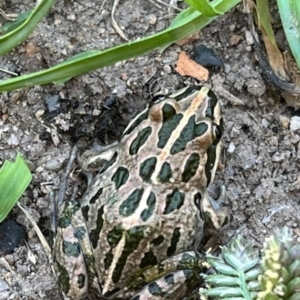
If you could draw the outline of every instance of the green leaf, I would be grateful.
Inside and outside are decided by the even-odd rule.
[[[277,2],[282,23],[288,42],[294,57],[297,64],[298,68],[300,68],[300,0],[277,0]]]
[[[219,15],[222,13],[213,8],[207,0],[183,0],[191,6],[189,7],[191,7],[200,12],[204,15],[207,16],[214,16]]]
[[[264,29],[268,37],[274,46],[275,45],[276,45],[275,35],[274,34],[271,23],[271,19],[270,12],[269,8],[268,1],[264,0],[258,0],[256,1],[257,7],[258,16],[260,23],[259,23]]]
[[[32,10],[30,10],[19,14],[16,20],[14,21],[9,21],[5,22],[3,26],[1,27],[0,28],[0,32],[4,34],[5,34],[12,31],[18,27],[23,24],[32,12]]]
[[[0,57],[12,49],[27,38],[30,33],[34,30],[41,20],[46,14],[56,1],[57,0],[40,0],[34,9],[26,20],[22,22],[18,27],[4,35],[0,37]]]
[[[32,179],[32,176],[22,156],[18,152],[18,154],[14,163],[10,162],[6,160],[4,164],[0,170],[0,222],[2,222],[8,214],[12,208],[25,191],[29,184]]]
[[[78,56],[70,59],[49,69],[18,77],[6,80],[0,82],[0,91],[7,91],[34,85],[39,85],[56,82],[61,83],[71,78],[105,66],[111,65],[117,62],[139,56],[155,49],[156,48],[165,46],[177,41],[199,30],[217,18],[217,16],[212,17],[206,16],[191,8],[189,8],[177,17],[175,22],[172,22],[171,26],[165,30],[156,34],[102,51],[90,51],[82,53]],[[210,5],[222,13],[226,12],[242,0],[213,0]]]

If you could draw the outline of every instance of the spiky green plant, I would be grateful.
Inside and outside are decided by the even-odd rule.
[[[217,272],[216,274],[208,275],[203,275],[205,280],[206,284],[212,287],[200,291],[201,297],[210,297],[213,299],[235,299],[233,300],[245,299],[249,300],[257,298],[258,288],[258,281],[257,279],[260,272],[260,260],[258,251],[254,250],[251,244],[246,241],[243,237],[239,236],[231,241],[228,247],[222,247],[222,253],[220,257],[217,257],[207,254],[206,258],[210,265],[214,267]]]
[[[258,295],[258,300],[277,300],[281,299],[296,300],[300,299],[300,245],[293,234],[292,230],[285,226],[282,230],[277,230],[275,233],[265,240],[262,261],[262,271],[259,277],[260,287],[260,291]]]
[[[252,245],[243,238],[239,236],[233,239],[227,248],[223,246],[221,256],[217,257],[207,254],[207,261],[214,267],[216,274],[203,276],[208,287],[200,292],[202,298],[207,297],[214,299],[228,299],[240,300],[244,299],[271,300],[300,300],[300,245],[293,233],[287,226],[282,229],[277,231],[272,235],[265,239],[261,260],[260,261],[258,251],[253,249]]]

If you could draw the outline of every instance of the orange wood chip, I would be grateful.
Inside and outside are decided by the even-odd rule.
[[[208,78],[209,73],[207,69],[198,64],[194,61],[189,58],[187,54],[183,51],[179,55],[177,62],[177,66],[175,70],[182,76],[190,76],[199,80],[200,81],[206,81]]]

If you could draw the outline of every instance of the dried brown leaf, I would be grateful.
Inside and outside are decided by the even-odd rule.
[[[209,73],[208,70],[194,61],[184,52],[184,51],[180,53],[178,58],[177,63],[176,71],[182,76],[190,76],[200,81],[207,81]]]
[[[275,74],[284,80],[288,81],[288,77],[286,74],[284,67],[284,63],[282,55],[280,51],[277,47],[277,45],[274,45],[269,38],[264,28],[260,28],[263,35],[264,45],[265,43],[266,51],[268,56],[269,62]]]

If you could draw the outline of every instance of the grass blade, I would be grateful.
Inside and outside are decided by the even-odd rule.
[[[298,68],[300,68],[300,0],[277,0],[277,2],[282,23],[287,39],[295,60],[297,64]]]
[[[19,14],[16,20],[12,21],[6,21],[2,27],[0,27],[0,33],[2,34],[6,34],[12,31],[22,25],[28,18],[32,12],[32,10],[30,10]]]
[[[41,0],[26,20],[19,26],[15,29],[0,37],[0,57],[12,49],[27,38],[30,33],[34,30],[41,20],[46,14],[48,11],[54,4],[57,0]]]
[[[116,63],[117,62],[141,55],[154,49],[172,43],[185,37],[193,33],[202,28],[218,17],[216,16],[212,17],[206,16],[193,9],[189,8],[181,14],[170,27],[163,31],[154,35],[138,40],[124,44],[102,51],[90,51],[82,53],[68,60],[49,69],[7,80],[0,82],[0,91],[7,91],[34,85],[40,85],[55,82],[63,82],[75,76],[86,73],[92,70]],[[222,13],[226,12],[242,0],[216,0],[210,3],[216,10]]]
[[[265,46],[268,57],[269,62],[272,68],[276,75],[283,79],[287,80],[287,76],[285,71],[283,58],[281,52],[278,48],[277,45],[271,22],[271,16],[268,1],[264,0],[256,0],[257,7],[257,11],[256,9],[258,25],[262,33]]]
[[[207,0],[183,0],[187,3],[193,8],[198,11],[207,16],[215,16],[221,14],[220,12],[213,8]]]

